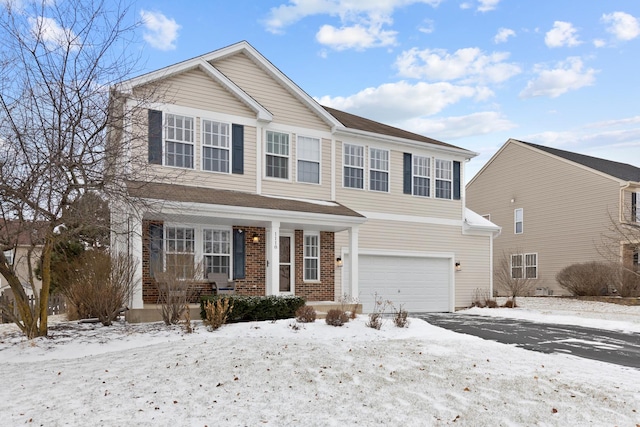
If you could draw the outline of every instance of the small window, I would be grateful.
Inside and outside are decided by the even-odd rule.
[[[297,141],[297,178],[298,182],[304,182],[318,184],[320,183],[320,141],[318,138],[314,138],[298,136]]]
[[[229,173],[230,155],[230,135],[229,124],[203,119],[202,122],[202,169],[206,171]]]
[[[319,254],[319,236],[315,234],[304,235],[304,281],[315,281],[319,280],[319,263],[320,259]]]
[[[453,179],[452,166],[452,161],[437,159],[435,161],[435,197],[442,199],[452,199],[452,183]]]
[[[364,189],[364,147],[356,145],[344,144],[344,187],[351,188],[355,188]]]
[[[522,234],[523,232],[523,208],[519,208],[514,210],[514,228],[515,234]]]
[[[193,228],[179,227],[165,227],[165,245],[166,251],[165,255],[166,259],[165,265],[167,271],[179,278],[189,278],[194,276],[194,261],[195,233]]]
[[[170,166],[193,169],[194,165],[194,119],[190,117],[173,114],[167,114],[167,119],[165,129],[165,165]]]
[[[369,190],[375,191],[388,192],[389,188],[389,152],[386,150],[371,148],[370,151],[370,164],[369,177],[370,181]]]
[[[289,135],[285,133],[267,131],[266,136],[267,141],[266,158],[266,176],[268,177],[284,179],[289,179],[289,155],[290,151],[289,146]]]
[[[428,157],[414,155],[413,157],[413,195],[428,197],[430,197],[430,188],[431,184],[430,171],[430,163],[431,159]]]
[[[7,265],[12,266],[14,261],[14,250],[6,250],[8,251],[4,251],[3,253],[7,261]]]
[[[209,229],[203,229],[203,255],[205,276],[209,273],[223,273],[230,277],[231,253],[231,234],[230,230]]]

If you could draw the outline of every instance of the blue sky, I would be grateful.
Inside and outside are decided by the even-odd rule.
[[[324,0],[265,0],[205,1],[137,0],[132,11],[145,24],[139,29],[144,71],[154,70],[246,39],[252,45],[310,95],[323,104],[432,137],[479,153],[467,166],[467,178],[475,174],[509,137],[640,166],[640,2],[636,0]]]

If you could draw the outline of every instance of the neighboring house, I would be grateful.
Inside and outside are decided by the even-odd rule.
[[[137,96],[150,88],[162,88],[170,101],[156,103],[142,114],[148,140],[143,151],[132,147],[132,158],[145,163],[130,169],[126,184],[129,194],[144,201],[136,212],[127,212],[113,204],[113,224],[122,224],[122,231],[134,231],[127,240],[115,233],[113,244],[140,260],[139,279],[130,310],[130,319],[143,319],[142,311],[158,302],[153,272],[173,266],[179,258],[202,263],[206,272],[225,273],[235,284],[238,295],[299,295],[310,301],[338,301],[345,296],[359,298],[365,312],[373,309],[375,295],[412,311],[449,311],[470,305],[477,291],[491,292],[492,241],[499,228],[465,208],[464,163],[477,154],[461,148],[320,105],[245,41],[121,83],[117,88],[123,106],[132,107]]]
[[[32,233],[19,231],[15,223],[8,222],[0,224],[0,245],[8,262],[13,268],[28,295],[33,295],[33,290],[29,278],[29,266],[28,259],[31,250],[31,264],[34,269],[39,259],[42,247],[36,240],[36,244],[32,245],[32,238],[37,237]],[[9,283],[5,277],[0,274],[0,294],[5,291],[10,289]],[[37,279],[34,274],[33,278],[35,287],[38,292],[41,288],[41,281]]]
[[[503,228],[494,245],[494,268],[498,267],[502,254],[508,256],[512,277],[531,277],[538,294],[546,294],[547,290],[555,294],[567,294],[556,282],[556,274],[567,265],[592,261],[612,261],[610,254],[620,254],[627,265],[639,262],[636,254],[626,246],[610,249],[613,222],[635,221],[636,192],[640,190],[640,168],[634,166],[510,139],[500,149],[474,177],[467,185],[467,206]]]

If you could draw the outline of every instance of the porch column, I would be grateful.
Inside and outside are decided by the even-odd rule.
[[[139,215],[133,214],[128,217],[128,227],[129,229],[126,237],[129,243],[130,255],[136,266],[134,276],[134,287],[131,298],[131,308],[143,308],[143,296],[142,292],[143,282],[143,258],[142,260],[143,244],[142,240],[143,238],[142,221]]]
[[[349,274],[350,296],[354,298],[359,298],[359,293],[359,247],[358,243],[359,239],[359,231],[358,226],[352,226],[349,230]]]
[[[267,269],[266,295],[277,295],[279,291],[280,269],[279,250],[280,222],[275,221],[270,223],[270,227],[267,228],[267,243],[266,254],[268,266]]]

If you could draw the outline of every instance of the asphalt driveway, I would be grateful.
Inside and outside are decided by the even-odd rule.
[[[486,339],[508,344],[513,344],[524,349],[547,353],[563,353],[581,357],[640,369],[640,333],[628,333],[576,326],[541,323],[514,319],[487,317],[454,313],[437,313],[419,314],[413,313],[412,317],[420,318],[433,325],[445,328],[453,331],[477,336]]]

